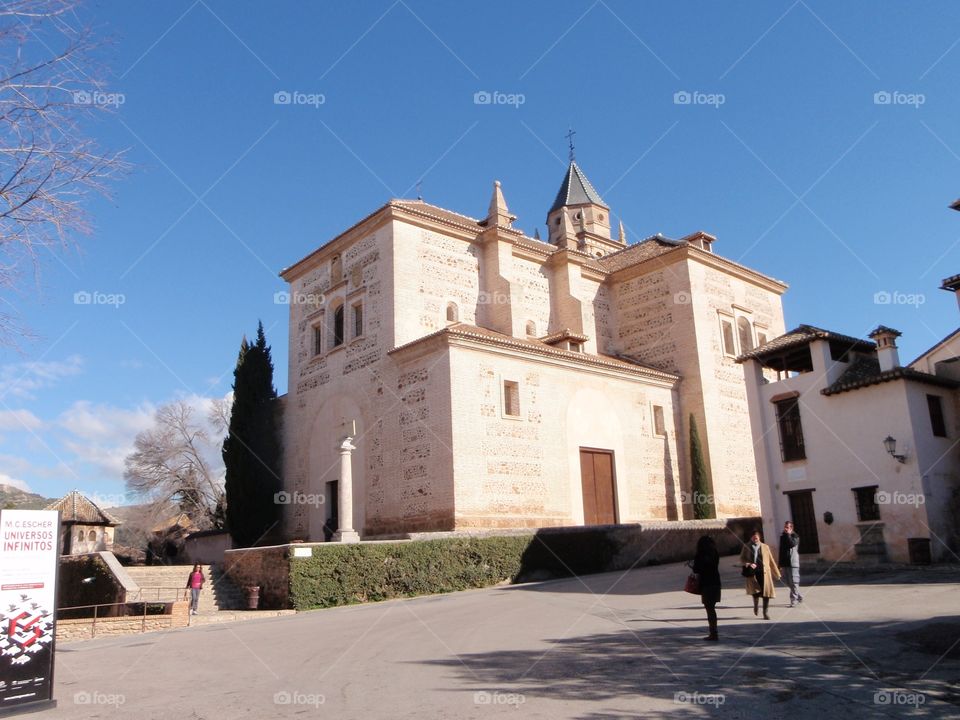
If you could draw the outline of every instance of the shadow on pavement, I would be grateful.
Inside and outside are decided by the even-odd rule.
[[[529,711],[537,699],[601,702],[611,705],[582,717],[594,720],[617,717],[665,717],[688,712],[707,712],[739,717],[823,717],[876,716],[929,718],[960,716],[960,650],[944,654],[960,637],[960,620],[954,617],[935,618],[921,623],[832,622],[827,625],[815,620],[779,626],[775,623],[747,623],[725,627],[721,611],[721,643],[704,643],[702,614],[696,613],[697,627],[679,627],[667,624],[634,629],[640,622],[627,622],[628,629],[612,633],[547,640],[548,648],[468,654],[426,662],[430,665],[444,667],[456,676],[456,683],[474,683],[482,692],[522,697]],[[936,628],[924,636],[922,627]]]

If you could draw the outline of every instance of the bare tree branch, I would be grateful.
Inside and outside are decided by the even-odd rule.
[[[24,270],[39,273],[41,252],[69,249],[78,234],[90,233],[91,225],[85,206],[92,194],[106,195],[110,182],[128,169],[122,153],[102,150],[85,133],[84,121],[99,113],[115,109],[125,100],[121,93],[105,93],[105,72],[96,59],[101,44],[89,28],[82,25],[75,12],[80,0],[8,0],[0,4],[0,291],[15,292]],[[0,345],[13,344],[22,331],[16,320],[17,312],[10,299],[0,303]]]

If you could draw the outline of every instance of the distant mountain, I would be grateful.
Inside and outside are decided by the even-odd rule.
[[[26,492],[13,486],[4,484],[0,484],[0,508],[19,509],[32,509],[30,510],[42,509],[59,499],[57,498],[46,498],[38,494]]]

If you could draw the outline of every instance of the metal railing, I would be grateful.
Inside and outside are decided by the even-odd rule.
[[[57,620],[85,620],[91,623],[91,639],[96,637],[97,621],[125,619],[140,619],[140,633],[146,632],[146,621],[148,617],[158,617],[173,618],[172,612],[167,612],[166,606],[181,600],[185,600],[186,589],[181,588],[176,589],[184,592],[184,597],[175,600],[165,601],[158,600],[153,602],[141,600],[129,600],[125,602],[113,603],[105,603],[57,608],[56,612]],[[71,611],[82,611],[92,609],[92,616],[68,617],[62,617]],[[164,605],[164,612],[159,613],[147,611],[151,605]],[[130,613],[132,605],[142,605],[142,611],[135,613]],[[123,608],[122,612],[109,614],[109,608]],[[102,612],[101,608],[107,608],[108,610]],[[145,588],[149,591],[154,588]]]
[[[132,597],[128,597],[127,602],[144,602],[152,600],[160,603],[162,594],[169,593],[170,598],[165,598],[161,601],[171,602],[189,599],[189,589],[181,586],[157,586],[155,587],[141,587],[134,593]]]

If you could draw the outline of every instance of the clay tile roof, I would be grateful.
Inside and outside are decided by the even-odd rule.
[[[828,396],[900,379],[911,380],[941,387],[952,388],[960,387],[960,382],[943,377],[919,371],[906,367],[896,367],[887,371],[879,372],[879,363],[874,367],[863,363],[858,367],[859,361],[855,361],[838,380],[826,388],[822,389],[821,393]]]
[[[75,489],[59,500],[47,506],[44,510],[59,510],[61,514],[61,522],[68,522],[95,525],[109,525],[114,526],[122,523],[119,519],[103,510]]]
[[[622,249],[599,258],[598,262],[609,272],[617,271],[671,251],[683,245],[680,241],[670,239],[658,234]]]
[[[808,344],[815,340],[821,339],[835,342],[849,346],[849,348],[866,352],[876,351],[875,343],[850,336],[837,333],[809,325],[801,324],[796,328],[736,358],[736,362],[742,362],[748,359],[759,359],[792,348]]]
[[[613,356],[570,351],[559,349],[540,340],[531,340],[512,337],[496,331],[464,323],[455,323],[440,330],[392,349],[387,354],[393,354],[440,336],[459,337],[487,341],[500,346],[532,351],[542,355],[563,357],[583,364],[619,368],[654,376],[659,379],[673,381],[679,379],[679,375],[648,365],[628,356]]]
[[[458,225],[471,227],[479,232],[481,228],[480,220],[418,200],[394,199],[388,203],[392,206],[401,208],[410,211],[431,216],[435,218]]]
[[[574,332],[568,328],[561,331],[557,332],[538,338],[539,341],[548,344],[554,344],[560,341],[568,339],[581,342],[585,342],[588,340],[588,336]]]
[[[567,173],[548,214],[562,207],[585,204],[594,204],[609,208],[575,162],[571,161]]]

